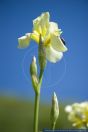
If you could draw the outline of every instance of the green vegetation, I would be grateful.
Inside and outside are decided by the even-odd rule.
[[[32,102],[28,101],[24,101],[6,97],[0,97],[0,132],[33,132],[33,116],[34,104]],[[44,103],[40,104],[39,119],[39,130],[42,130],[44,128],[50,128],[50,108],[51,108],[49,104],[42,104]],[[64,106],[66,105],[62,104],[64,105],[60,105],[60,115],[56,125],[56,129],[60,128],[61,129],[67,128],[71,128],[71,124],[68,122],[66,113],[64,111]]]

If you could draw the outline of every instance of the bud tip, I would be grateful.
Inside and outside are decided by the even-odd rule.
[[[55,99],[57,97],[55,91],[53,95],[54,97]]]
[[[36,64],[36,57],[34,55],[33,60]]]

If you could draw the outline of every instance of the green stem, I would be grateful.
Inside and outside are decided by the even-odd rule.
[[[55,128],[56,122],[54,122],[52,126],[52,129],[54,132]]]
[[[39,108],[40,96],[40,92],[42,81],[44,69],[46,65],[46,59],[44,51],[43,42],[42,44],[41,34],[40,36],[39,48],[38,53],[39,51],[38,55],[39,53],[39,60],[40,70],[40,74],[38,80],[39,78],[38,86],[34,89],[36,89],[35,92],[35,100],[34,113],[34,125],[33,130],[34,128],[33,132],[38,132],[38,120]]]
[[[40,95],[41,94],[35,93],[35,100],[34,113],[34,128],[33,126],[34,130],[32,131],[37,132],[38,132],[38,119],[39,107]]]
[[[42,82],[43,74],[42,72],[41,79],[40,77],[38,88],[37,86],[38,92],[35,92],[35,100],[34,113],[34,125],[33,130],[34,128],[33,132],[38,132],[38,121],[39,109],[40,95],[40,90]]]

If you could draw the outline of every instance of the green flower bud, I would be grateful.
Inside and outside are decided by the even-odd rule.
[[[30,72],[31,76],[34,75],[38,76],[37,75],[37,68],[35,55],[32,60],[32,62],[30,66]]]
[[[55,91],[52,98],[52,104],[50,116],[51,123],[53,130],[55,127],[55,125],[59,115],[59,108],[58,101]]]
[[[40,34],[40,41],[38,51],[38,56],[39,60],[40,70],[43,72],[46,65],[46,61],[47,63],[46,58],[46,57],[44,45]]]
[[[35,91],[36,92],[38,93],[38,84],[39,82],[37,76],[33,75],[31,77],[32,81],[32,84]]]
[[[38,89],[39,79],[37,75],[37,67],[35,55],[32,60],[32,63],[30,65],[30,71],[32,82],[33,87],[36,93],[37,92],[38,94],[39,90]]]

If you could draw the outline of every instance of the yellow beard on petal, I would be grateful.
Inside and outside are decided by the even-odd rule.
[[[32,32],[31,37],[35,42],[37,42],[38,45],[39,43],[39,34],[33,33]]]
[[[46,46],[50,45],[50,40],[51,42],[50,35],[49,33],[44,39],[44,45]]]
[[[44,45],[45,46],[49,46],[50,44],[50,39],[46,39],[48,40],[45,40]]]

